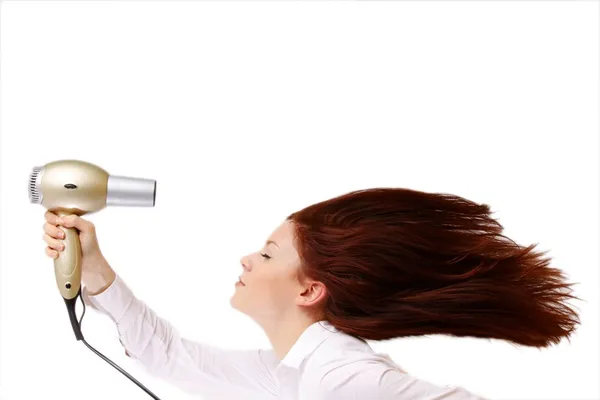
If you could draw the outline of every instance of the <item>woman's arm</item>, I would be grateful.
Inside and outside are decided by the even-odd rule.
[[[116,275],[108,286],[99,290],[84,288],[82,292],[82,298],[85,304],[109,316],[116,324],[119,334],[119,339],[126,350],[126,354],[140,363],[152,375],[163,379],[190,393],[209,395],[217,395],[217,398],[241,398],[246,395],[260,394],[264,397],[276,396],[276,385],[270,369],[274,362],[272,350],[227,350],[182,338],[176,329],[166,320],[160,317],[142,301],[137,298],[120,276]]]

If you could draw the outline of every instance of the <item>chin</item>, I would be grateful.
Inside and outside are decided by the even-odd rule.
[[[237,306],[236,294],[235,293],[231,296],[230,301],[230,306],[235,309],[239,311],[241,311]]]

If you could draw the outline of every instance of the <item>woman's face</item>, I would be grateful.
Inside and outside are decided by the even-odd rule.
[[[297,280],[297,275],[300,264],[299,256],[293,242],[294,227],[292,221],[286,220],[272,232],[261,249],[241,258],[242,271],[240,277],[243,284],[237,283],[235,287],[235,291],[230,301],[232,307],[258,320],[270,320],[283,316],[302,302],[302,294],[305,290],[304,286]]]

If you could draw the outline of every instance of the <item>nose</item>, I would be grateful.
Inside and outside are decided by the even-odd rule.
[[[251,270],[250,261],[249,257],[247,256],[243,256],[240,260],[242,267],[248,271],[250,271]]]

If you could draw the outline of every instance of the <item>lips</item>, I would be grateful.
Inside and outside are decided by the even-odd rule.
[[[240,283],[244,286],[247,286],[245,284],[241,279],[241,277],[238,277]]]

